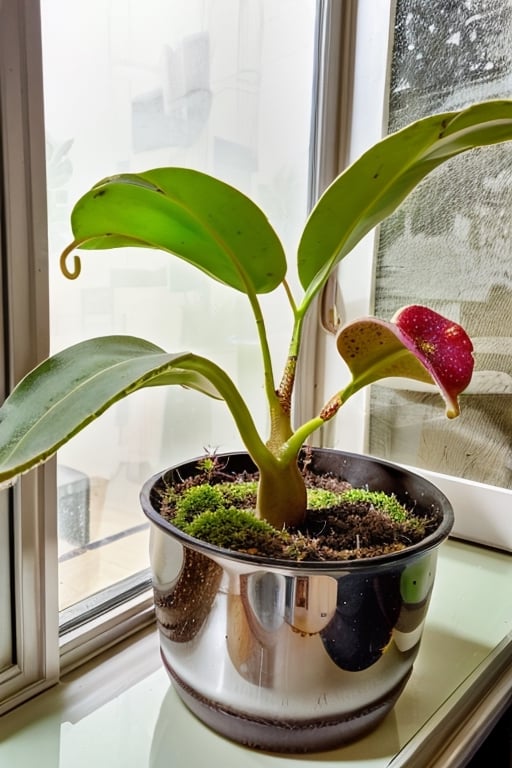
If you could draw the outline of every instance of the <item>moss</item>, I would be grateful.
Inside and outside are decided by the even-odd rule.
[[[341,503],[345,501],[356,504],[362,503],[371,505],[376,509],[384,513],[391,519],[396,522],[406,522],[410,517],[410,513],[398,500],[394,494],[389,495],[382,491],[371,491],[366,489],[356,488],[344,491],[341,495]]]
[[[423,518],[417,517],[409,513],[409,515],[405,525],[406,530],[414,535],[415,538],[422,538],[427,535],[428,532],[427,527],[428,523],[427,519]]]
[[[257,487],[254,476],[241,475],[231,482],[222,468],[212,480],[213,484],[206,482],[204,473],[184,481],[181,485],[165,489],[161,511],[168,520],[191,536],[222,548],[258,555],[305,561],[346,559],[367,557],[398,550],[423,538],[437,525],[438,519],[419,518],[401,504],[395,496],[379,491],[350,488],[346,482],[330,477],[310,478],[308,482],[308,513],[304,525],[296,529],[278,530],[254,515]],[[322,486],[311,485],[320,479]]]
[[[241,551],[249,551],[273,546],[276,538],[280,539],[282,535],[266,522],[257,518],[250,511],[230,507],[201,513],[185,526],[185,532],[194,537],[223,548]]]
[[[338,506],[343,502],[343,494],[320,488],[307,488],[307,508],[311,510],[328,509]]]
[[[216,486],[222,493],[226,505],[242,506],[248,508],[254,508],[256,503],[257,485],[256,481],[242,482],[222,483]]]
[[[180,497],[176,499],[175,508],[174,524],[178,527],[185,529],[187,525],[198,515],[205,512],[214,512],[221,509],[225,506],[224,496],[217,485],[212,486],[205,484],[185,489]]]
[[[212,485],[204,484],[193,486],[184,490],[181,496],[175,500],[173,523],[189,535],[215,545],[229,549],[245,550],[268,545],[269,540],[279,536],[279,532],[263,520],[257,519],[251,510],[255,505],[257,482],[242,483],[233,482]]]

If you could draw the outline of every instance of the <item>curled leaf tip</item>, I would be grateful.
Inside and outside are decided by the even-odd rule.
[[[63,251],[60,257],[60,268],[63,275],[70,280],[74,280],[78,278],[81,272],[81,260],[77,254],[73,254],[73,264],[72,269],[69,269],[67,262],[68,257],[70,257],[75,246],[75,242]]]

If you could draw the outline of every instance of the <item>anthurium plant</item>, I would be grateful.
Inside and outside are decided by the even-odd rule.
[[[129,336],[109,336],[83,341],[42,362],[19,383],[0,409],[0,482],[6,482],[43,461],[116,401],[143,387],[181,385],[225,401],[235,421],[244,444],[260,473],[256,514],[277,527],[300,523],[306,511],[306,490],[297,460],[301,447],[316,430],[335,416],[347,399],[363,387],[385,377],[406,377],[436,385],[444,398],[448,418],[459,415],[458,395],[468,386],[473,370],[472,344],[463,327],[423,306],[410,306],[400,310],[391,322],[367,317],[342,328],[336,339],[336,348],[348,367],[350,378],[311,419],[294,427],[292,417],[294,383],[305,318],[314,300],[338,264],[370,230],[388,216],[432,169],[468,149],[512,140],[512,101],[496,100],[477,104],[462,110],[426,117],[379,141],[347,169],[325,191],[308,217],[298,245],[297,266],[302,295],[294,297],[287,278],[288,263],[281,242],[263,212],[247,196],[220,180],[194,170],[174,167],[117,175],[100,181],[75,204],[71,220],[74,239],[61,256],[61,270],[71,280],[80,275],[80,257],[75,253],[129,246],[163,250],[188,262],[221,283],[245,294],[251,306],[259,340],[270,428],[269,434],[261,437],[241,393],[226,371],[211,360],[190,352],[168,353],[149,341]],[[258,296],[279,289],[286,291],[293,323],[288,356],[281,376],[276,378],[269,346],[270,334]]]

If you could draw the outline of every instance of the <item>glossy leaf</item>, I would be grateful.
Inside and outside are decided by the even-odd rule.
[[[73,246],[85,249],[107,249],[128,246],[158,248],[172,253],[197,267],[220,282],[244,292],[264,293],[274,290],[282,281],[286,272],[286,261],[282,245],[263,212],[251,200],[236,189],[204,173],[184,168],[158,168],[139,174],[120,174],[100,181],[76,203],[72,213],[72,227],[75,239]]]
[[[143,339],[127,336],[110,336],[84,341],[69,348],[46,360],[28,374],[18,385],[0,408],[0,482],[27,470],[48,458],[65,442],[117,401],[131,393],[146,386],[177,384],[198,390],[215,398],[220,398],[219,392],[204,375],[194,370],[185,370],[179,366],[195,356],[188,354],[170,354]]]
[[[307,222],[298,248],[298,269],[301,282],[306,292],[304,306],[308,306],[312,298],[323,286],[332,270],[370,230],[391,214],[420,181],[431,171],[446,160],[474,147],[497,143],[512,139],[512,100],[497,100],[476,104],[464,110],[426,117],[385,138],[373,146],[336,179],[318,201]]]
[[[473,369],[472,343],[461,326],[426,307],[415,305],[402,309],[391,323],[374,318],[365,318],[348,325],[341,330],[337,338],[338,350],[350,369],[354,381],[353,391],[387,377],[407,378],[436,385],[445,400],[447,417],[453,418],[459,414],[458,396],[469,384]]]

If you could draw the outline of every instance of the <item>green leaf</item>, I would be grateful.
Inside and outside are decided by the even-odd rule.
[[[180,368],[180,362],[193,366],[194,356],[190,354],[168,354],[157,346],[139,338],[127,336],[110,336],[88,340],[77,344],[44,361],[21,381],[0,408],[0,481],[5,481],[29,469],[48,458],[63,444],[117,401],[135,391],[147,386],[176,384],[195,389],[216,398],[221,397],[215,386],[198,371]]]
[[[392,213],[405,198],[428,173],[446,160],[474,147],[498,143],[512,139],[512,100],[497,100],[477,104],[464,110],[426,117],[381,140],[358,159],[329,187],[319,200],[307,221],[298,249],[298,267],[300,279],[306,293],[302,307],[303,311],[322,287],[333,269],[370,230]]]
[[[286,272],[286,258],[280,241],[261,209],[241,192],[219,180],[200,172],[183,168],[159,168],[138,174],[120,174],[100,181],[76,203],[72,213],[72,225],[75,241],[71,246],[86,249],[107,249],[128,246],[158,248],[172,253],[197,267],[218,281],[246,293],[268,293],[281,284]]]

